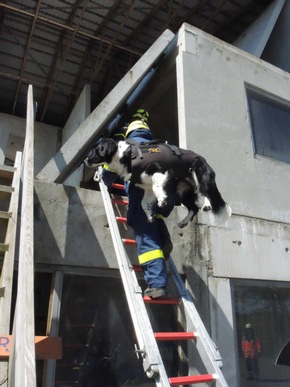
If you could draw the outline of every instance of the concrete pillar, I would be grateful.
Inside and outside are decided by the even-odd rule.
[[[0,127],[0,165],[2,165],[4,164],[5,156],[6,151],[8,142],[9,132],[4,128]]]
[[[63,129],[63,133],[62,144],[64,144],[78,128],[82,123],[86,119],[90,113],[91,107],[91,89],[90,85],[85,85],[83,90],[78,99]]]
[[[271,35],[266,46],[261,58],[266,61],[290,73],[290,52],[289,48],[290,38],[290,2],[286,1]]]

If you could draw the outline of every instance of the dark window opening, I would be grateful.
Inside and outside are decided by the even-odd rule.
[[[265,385],[277,385],[285,387],[290,385],[290,369],[289,367],[276,364],[279,355],[290,337],[290,287],[267,286],[234,285],[234,301],[236,322],[237,338],[238,358],[240,373],[240,385],[244,387],[251,386],[252,381],[256,380]]]
[[[248,88],[247,93],[253,137],[254,147],[254,153],[287,163],[290,163],[290,103],[276,99],[267,94],[263,94],[252,89]]]
[[[121,279],[113,278],[68,275],[64,275],[59,331],[59,335],[62,339],[63,349],[63,358],[56,363],[55,385],[77,385],[85,387],[114,387],[136,385],[145,387],[156,383],[149,379],[144,372],[141,360],[137,358],[134,345],[137,343]],[[170,305],[165,308],[159,308],[154,311],[154,324],[157,330],[175,330],[173,309]],[[170,375],[176,375],[178,362],[174,345],[165,343],[161,349],[164,353],[166,366]]]

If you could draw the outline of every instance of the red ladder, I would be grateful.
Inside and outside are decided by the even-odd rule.
[[[227,384],[222,375],[223,374],[219,375],[215,372],[211,373],[198,375],[185,376],[168,377],[168,381],[170,386],[185,385],[203,383],[212,383],[212,385],[216,385],[226,387]],[[169,341],[192,340],[194,341],[198,340],[199,333],[195,331],[189,332],[155,332],[154,336],[157,342],[162,341]],[[163,304],[179,305],[181,302],[181,298],[175,298],[169,297],[158,299],[153,299],[145,295],[143,298],[145,304],[154,304],[165,305]],[[118,199],[112,199],[112,203],[119,205],[128,205],[128,200]],[[136,245],[136,241],[131,239],[124,238],[122,241],[124,245]],[[117,216],[116,217],[117,222],[125,224],[127,223],[127,217]],[[143,271],[141,267],[133,264],[132,268],[137,272]],[[125,188],[120,184],[113,184],[112,187],[120,190]],[[216,367],[213,367],[214,372]]]

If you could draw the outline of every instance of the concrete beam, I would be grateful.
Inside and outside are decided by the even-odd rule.
[[[36,177],[36,179],[52,182],[61,183],[84,159],[91,143],[101,136],[106,127],[118,113],[126,102],[130,95],[140,83],[148,71],[153,67],[175,35],[170,30],[166,30],[146,52],[125,76],[121,80],[102,102],[97,107],[80,126],[53,157]]]
[[[285,3],[285,0],[277,0],[271,4],[263,14],[232,44],[235,46],[245,51],[258,57],[260,57],[267,43],[275,25],[282,9]]]

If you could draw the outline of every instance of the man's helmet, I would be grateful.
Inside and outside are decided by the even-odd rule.
[[[139,109],[132,115],[131,120],[132,121],[139,118],[139,119],[143,119],[146,123],[148,121],[149,115],[148,111],[147,111],[144,109]]]

